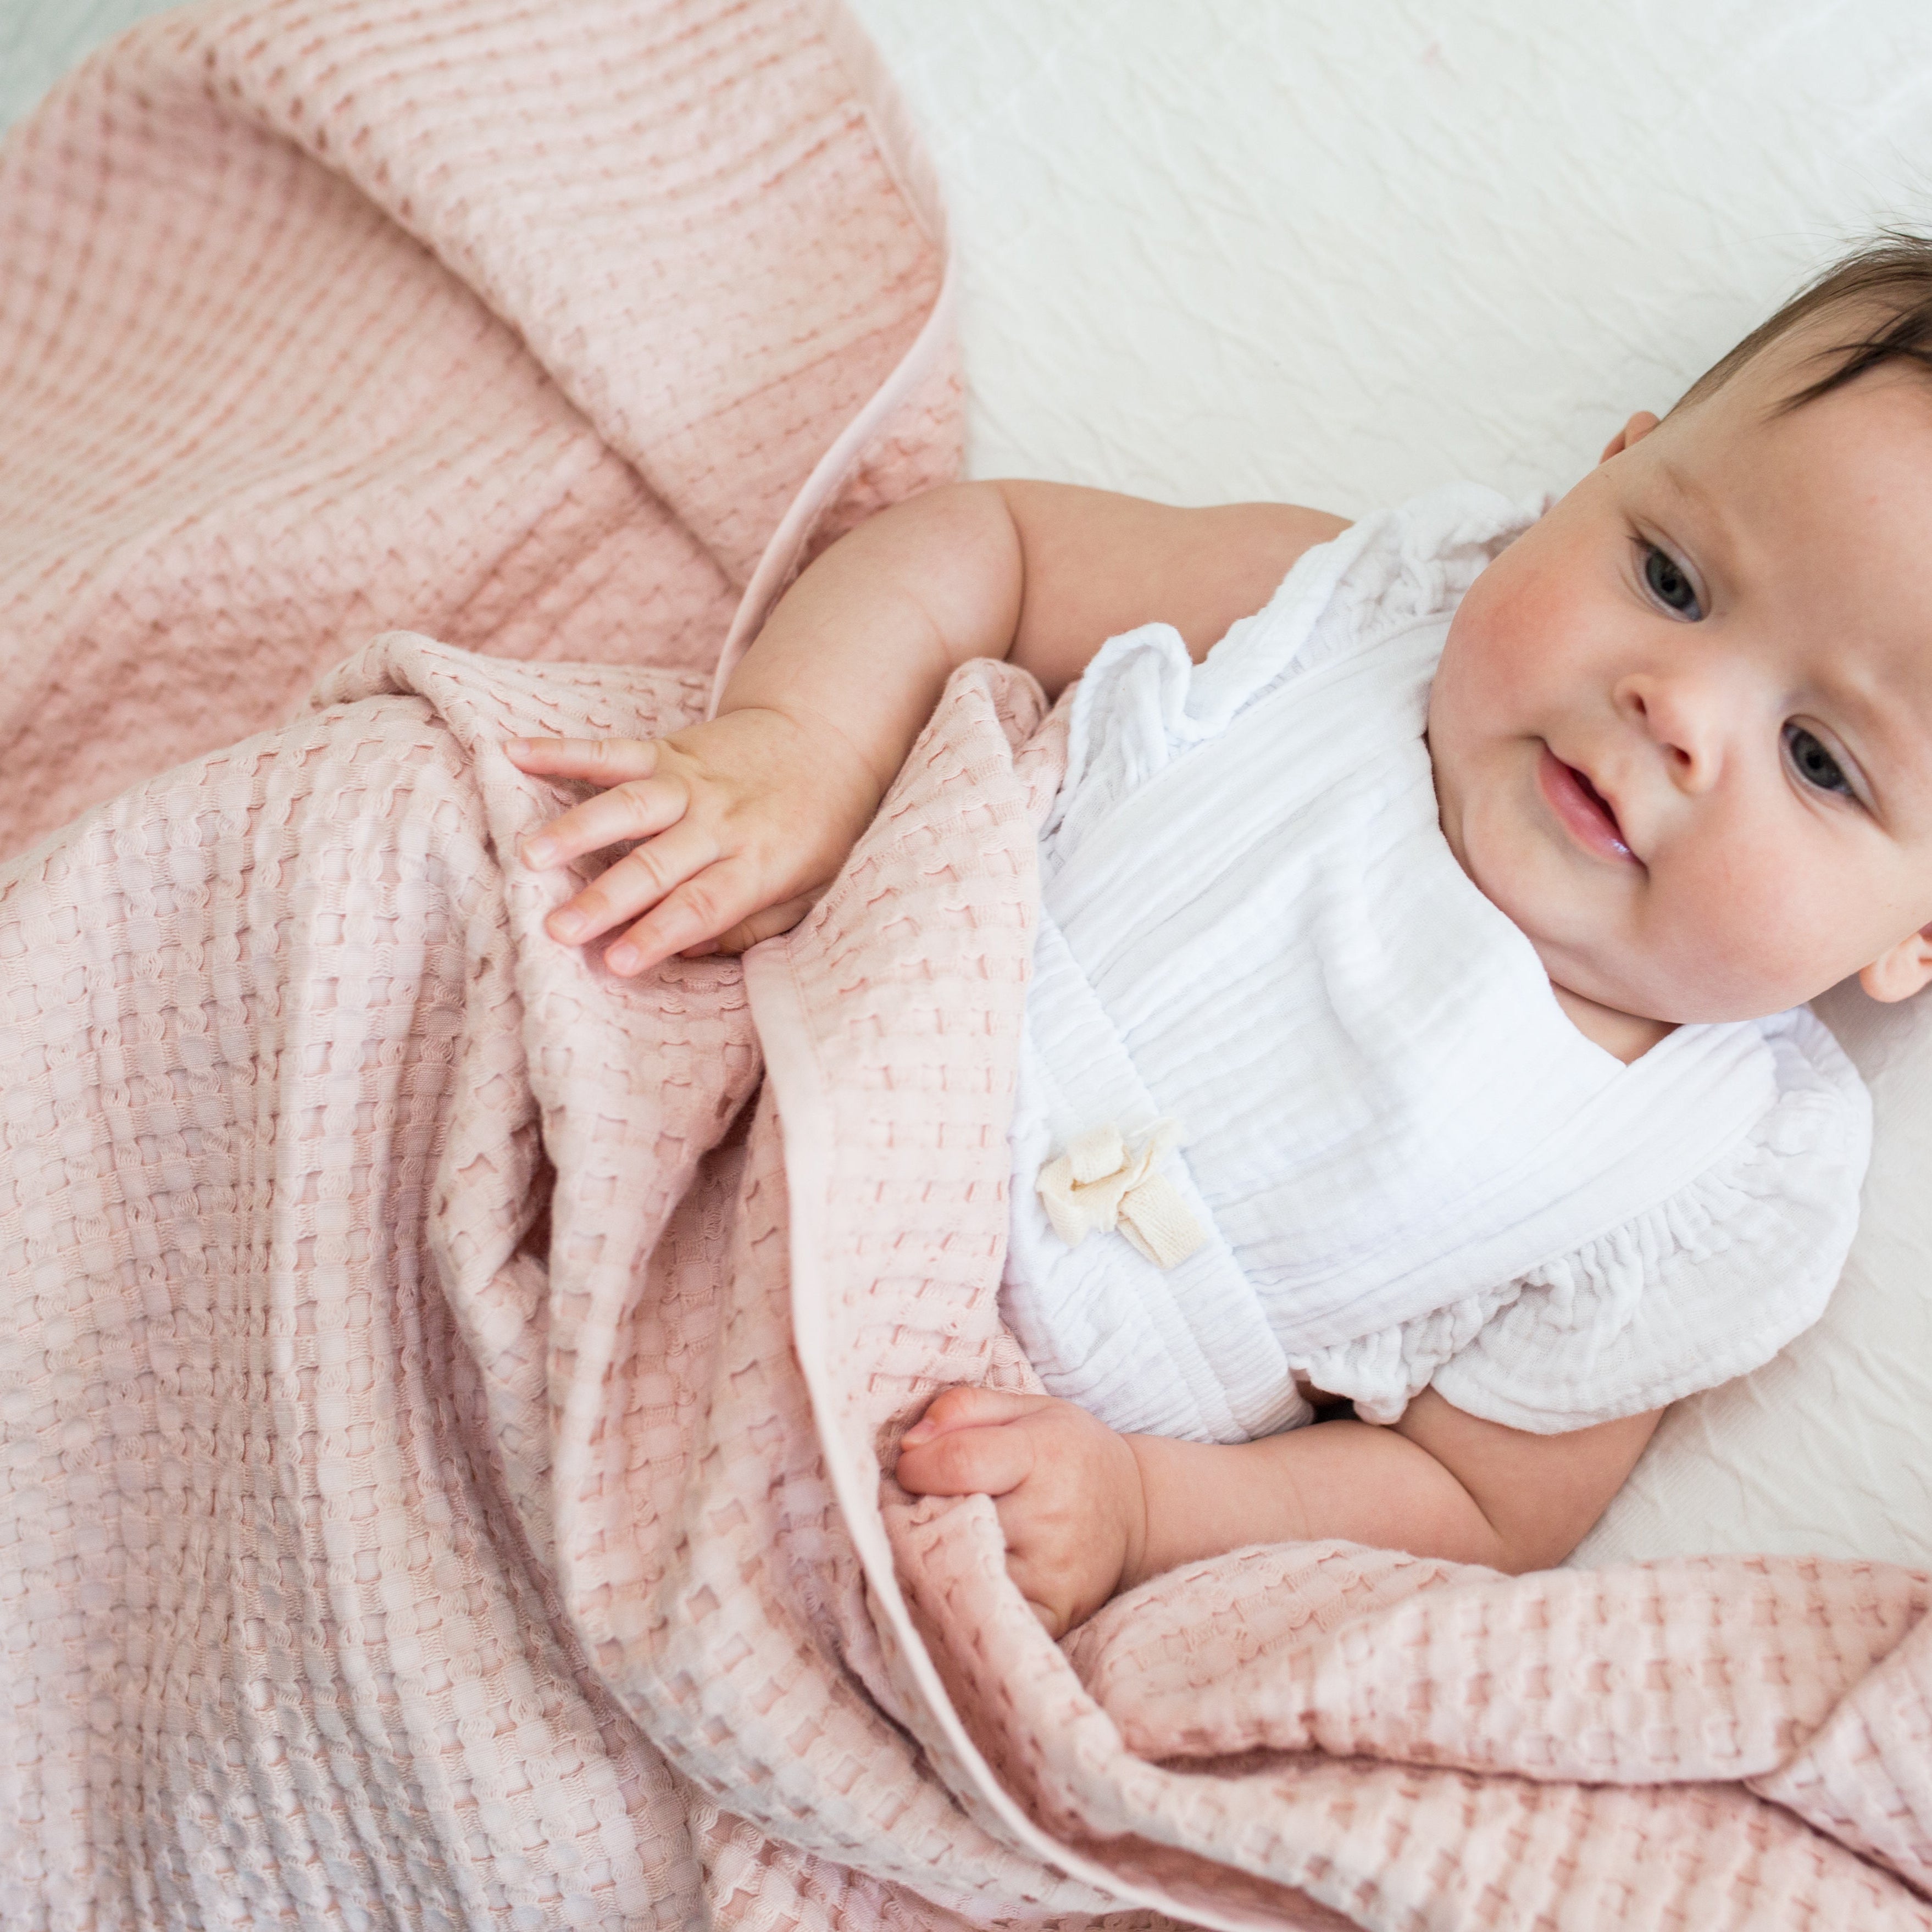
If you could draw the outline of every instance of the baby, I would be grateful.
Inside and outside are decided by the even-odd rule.
[[[1932,975],[1932,242],[1889,236],[1842,262],[1726,356],[1665,417],[1634,415],[1582,482],[1536,518],[1466,486],[1361,523],[1274,504],[1187,510],[1048,483],[962,484],[895,506],[826,550],[780,602],[710,722],[655,742],[518,742],[520,768],[606,785],[526,843],[531,866],[641,841],[550,919],[560,941],[616,934],[604,956],[616,974],[786,931],[835,877],[957,665],[1004,656],[1057,694],[1076,680],[1067,777],[1042,838],[1042,917],[1016,1095],[1012,1238],[1002,1305],[1052,1395],[947,1390],[903,1436],[896,1474],[909,1492],[994,1497],[1016,1582],[1056,1636],[1122,1589],[1180,1563],[1256,1542],[1336,1537],[1519,1570],[1558,1562],[1599,1516],[1672,1400],[1756,1366],[1818,1314],[1849,1244],[1869,1136],[1864,1090],[1804,1000],[1852,974],[1880,1000],[1909,998]]]

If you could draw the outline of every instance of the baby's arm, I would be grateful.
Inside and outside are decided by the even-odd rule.
[[[1337,1538],[1519,1572],[1560,1562],[1597,1520],[1648,1442],[1660,1411],[1554,1436],[1534,1436],[1467,1414],[1426,1389],[1392,1428],[1337,1420],[1230,1447],[1114,1432],[1071,1403],[965,1388],[942,1394],[902,1440],[896,1478],[912,1493],[994,1496],[1015,1580],[1055,1637],[1091,1614],[1112,1594],[1181,1564],[1256,1543]]]
[[[1152,620],[1174,623],[1198,662],[1234,620],[1260,607],[1300,551],[1346,527],[1342,519],[1292,506],[1255,503],[1188,510],[1070,486],[1012,482],[950,485],[886,510],[830,548],[786,594],[728,684],[716,719],[656,740],[518,740],[506,749],[526,772],[588,780],[610,788],[554,820],[524,846],[526,862],[542,867],[626,841],[644,842],[550,916],[553,937],[584,942],[634,920],[605,957],[614,971],[634,974],[681,950],[736,950],[791,926],[829,884],[877,807],[953,670],[973,656],[1007,658],[1034,674],[1052,695],[1079,674],[1106,638]]]

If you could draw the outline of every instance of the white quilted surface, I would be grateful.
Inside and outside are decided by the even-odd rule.
[[[852,0],[906,88],[952,204],[978,473],[1058,476],[1192,502],[1277,496],[1352,513],[1462,475],[1519,492],[1568,482],[1632,409],[1660,408],[1844,236],[1884,219],[1932,220],[1932,11],[1919,0],[1613,0],[1585,9],[1532,0]],[[1586,1556],[1767,1548],[1932,1562],[1932,1012],[1875,1016],[1852,999],[1829,1011],[1876,1083],[1881,1131],[1865,1225],[1840,1298],[1820,1330],[1757,1377],[1678,1408]],[[0,0],[0,122],[13,117],[95,39],[158,8],[137,0]]]
[[[1663,407],[1846,232],[1932,208],[1932,8],[1906,0],[1606,0],[1586,8],[1531,0],[854,0],[925,127],[955,214],[978,473],[1050,476],[1192,502],[1276,496],[1353,514],[1463,475],[1520,492],[1568,478],[1635,407]]]

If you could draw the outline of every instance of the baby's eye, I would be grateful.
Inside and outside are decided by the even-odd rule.
[[[1823,791],[1853,796],[1852,786],[1834,757],[1813,733],[1801,725],[1787,722],[1783,733],[1786,754],[1798,776],[1808,784]]]
[[[1684,572],[1666,554],[1654,544],[1646,544],[1642,568],[1646,582],[1652,593],[1667,608],[1678,614],[1694,620],[1702,617],[1696,589]]]

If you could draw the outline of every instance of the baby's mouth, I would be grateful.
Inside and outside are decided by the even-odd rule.
[[[1564,827],[1584,849],[1598,855],[1634,862],[1636,856],[1624,838],[1615,810],[1582,771],[1559,760],[1546,745],[1543,748],[1538,774],[1540,788]]]
[[[1621,837],[1620,827],[1613,808],[1596,789],[1586,773],[1575,767],[1567,767],[1571,776],[1590,801],[1594,803],[1609,823],[1612,830]]]

